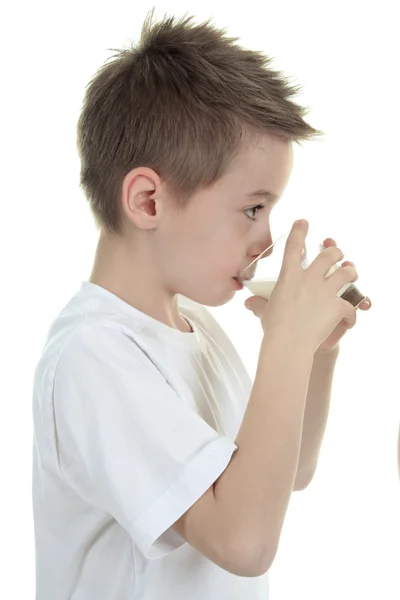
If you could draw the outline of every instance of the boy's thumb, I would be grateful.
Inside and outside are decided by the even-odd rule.
[[[259,317],[262,313],[265,307],[265,306],[268,302],[269,301],[265,299],[258,296],[252,296],[245,301],[245,307],[253,312],[255,316]]]
[[[245,306],[248,310],[252,310],[252,307],[251,298],[250,298],[245,301]]]

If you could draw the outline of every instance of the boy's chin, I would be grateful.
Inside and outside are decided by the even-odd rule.
[[[194,293],[187,297],[193,301],[199,304],[210,307],[219,307],[224,305],[231,301],[236,294],[236,290],[225,290],[218,294],[204,293]]]

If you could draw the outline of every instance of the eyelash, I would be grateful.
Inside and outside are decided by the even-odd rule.
[[[265,206],[260,204],[258,205],[245,210],[244,212],[249,219],[253,221],[257,220],[256,219],[254,215],[254,217],[249,217],[246,213],[249,211],[255,211],[259,212],[261,210],[265,208]]]

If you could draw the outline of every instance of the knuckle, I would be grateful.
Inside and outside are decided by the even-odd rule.
[[[359,277],[356,269],[353,265],[353,267],[350,267],[350,274],[352,278],[351,281],[357,281]]]
[[[279,280],[284,283],[285,283],[290,279],[291,269],[291,265],[290,265],[286,262],[284,262],[281,267],[279,275]]]
[[[339,257],[338,258],[338,261],[343,259],[344,258],[344,254],[343,252],[340,248],[336,247],[335,246],[336,252],[335,256]]]
[[[326,254],[326,256],[329,256],[329,260],[331,260],[336,263],[340,262],[344,257],[344,255],[343,251],[339,248],[335,246],[331,246],[331,247],[325,249],[324,251]]]
[[[355,267],[353,266],[346,266],[341,269],[343,276],[343,280],[346,282],[354,282],[358,280],[359,276],[357,271]]]
[[[347,306],[346,305],[347,311],[347,316],[350,321],[354,321],[356,317],[356,310],[353,306],[352,304],[351,304],[347,301],[345,301]]]
[[[331,246],[327,248],[324,248],[323,253],[326,255],[332,255],[334,258],[337,254],[338,248],[335,246]]]

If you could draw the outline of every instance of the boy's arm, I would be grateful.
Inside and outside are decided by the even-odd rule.
[[[261,348],[256,375],[246,411],[235,442],[238,447],[226,469],[213,485],[172,527],[191,545],[225,570],[241,576],[256,576],[266,572],[272,564],[277,550],[282,527],[295,480],[301,443],[303,419],[309,381],[313,364],[313,353],[300,341],[296,342],[288,335],[278,339],[264,338]]]
[[[315,353],[308,389],[304,417],[299,461],[297,471],[294,487],[294,491],[300,491],[306,488],[309,484],[315,472],[328,417],[333,379],[336,362],[339,354],[339,347],[329,353]]]
[[[399,426],[398,438],[397,453],[398,469],[399,479],[400,477],[400,428]]]

